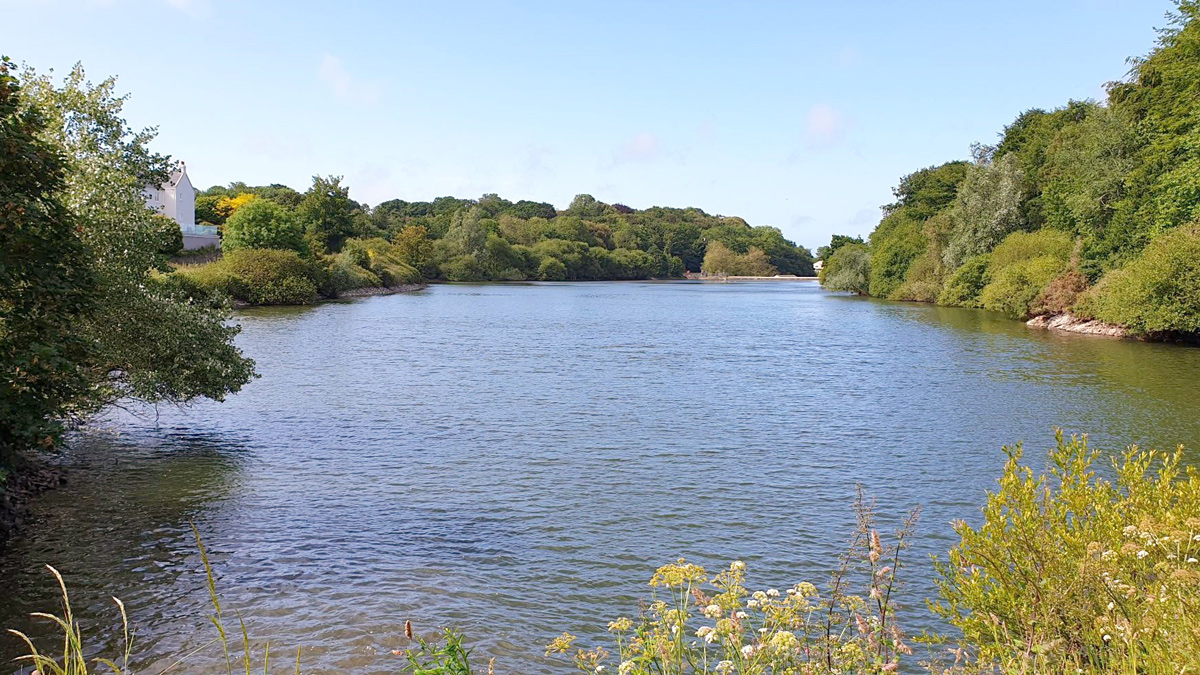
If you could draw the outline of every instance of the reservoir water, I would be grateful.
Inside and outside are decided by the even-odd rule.
[[[252,636],[267,638],[283,669],[301,645],[304,672],[398,673],[406,618],[427,635],[443,625],[463,629],[481,662],[496,656],[498,673],[569,672],[567,662],[542,659],[542,645],[566,629],[591,645],[610,619],[635,613],[655,567],[681,556],[713,568],[744,559],[754,588],[822,581],[853,526],[854,486],[861,484],[889,523],[917,504],[925,508],[908,566],[909,630],[938,627],[919,604],[933,593],[929,556],[952,546],[951,518],[975,519],[1004,462],[1001,446],[1025,440],[1028,460],[1040,467],[1056,427],[1090,434],[1093,445],[1114,453],[1130,443],[1163,448],[1186,444],[1192,465],[1200,458],[1200,349],[1043,332],[979,311],[885,302],[826,293],[812,283],[625,283],[439,285],[417,293],[298,308],[266,308],[238,312],[240,347],[257,361],[261,377],[224,403],[117,413],[74,437],[62,460],[70,469],[70,483],[36,501],[37,522],[0,557],[0,625],[47,637],[49,627],[25,615],[59,607],[47,562],[64,573],[86,636],[101,648],[114,646],[120,623],[109,596],[120,596],[129,608],[139,672],[157,672],[177,656],[212,640],[206,582],[189,524],[194,521],[210,551],[225,609],[241,611]],[[216,651],[198,653],[176,672],[214,672]],[[17,641],[3,637],[0,660],[19,654]]]

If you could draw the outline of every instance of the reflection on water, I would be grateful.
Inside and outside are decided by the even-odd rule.
[[[194,519],[210,548],[228,606],[245,611],[252,633],[272,637],[273,651],[303,643],[306,668],[313,672],[395,672],[404,619],[423,627],[458,625],[508,672],[551,672],[538,647],[564,629],[594,637],[608,619],[634,611],[653,567],[682,555],[712,567],[744,558],[755,582],[770,586],[821,578],[852,525],[853,486],[861,482],[893,516],[918,503],[925,506],[910,590],[917,599],[932,593],[926,556],[950,545],[949,519],[974,516],[1003,463],[999,445],[1025,439],[1034,462],[1043,455],[1055,425],[1089,433],[1101,447],[1200,445],[1200,349],[1041,332],[982,312],[828,295],[812,284],[577,283],[434,287],[426,292],[305,308],[244,311],[241,343],[264,375],[231,400],[143,419],[116,417],[105,430],[76,437],[65,461],[74,466],[70,485],[39,502],[40,522],[0,560],[0,574],[10,581],[0,603],[2,625],[30,628],[25,612],[57,606],[51,580],[39,566],[49,561],[64,571],[89,630],[115,627],[108,595],[120,595],[130,607],[143,664],[209,641],[204,579],[187,522]],[[203,673],[212,657],[197,657],[190,669]],[[909,627],[930,625],[918,607]],[[0,642],[0,658],[13,655],[16,644]]]

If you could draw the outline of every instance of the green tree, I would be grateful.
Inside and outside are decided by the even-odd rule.
[[[870,285],[870,263],[871,257],[866,246],[858,244],[849,244],[843,246],[827,260],[820,276],[822,286],[832,291],[849,291],[861,295],[869,295]]]
[[[299,218],[305,227],[306,235],[323,252],[335,253],[341,250],[344,241],[354,235],[354,212],[357,206],[349,197],[349,188],[341,185],[342,176],[313,176],[313,184],[306,193],[297,210]]]
[[[245,248],[262,249],[282,249],[305,252],[303,227],[294,215],[278,204],[267,199],[262,198],[251,201],[237,210],[226,222],[222,242],[222,248],[231,251]]]
[[[77,65],[59,86],[29,70],[23,77],[29,101],[44,114],[47,123],[41,137],[67,158],[63,202],[73,216],[88,254],[89,269],[96,281],[97,301],[74,323],[74,330],[94,347],[84,367],[91,379],[88,392],[72,409],[84,413],[124,398],[155,402],[185,403],[199,397],[221,400],[253,378],[253,362],[243,356],[232,341],[239,328],[228,324],[229,310],[206,302],[194,302],[156,279],[163,264],[151,211],[145,207],[143,190],[148,182],[162,182],[170,169],[167,160],[147,150],[152,131],[133,132],[120,116],[125,98],[113,95],[115,81],[110,78],[97,85],[88,84],[83,69]]]
[[[970,166],[957,192],[953,211],[954,227],[943,255],[945,266],[955,270],[969,257],[987,253],[1007,236],[1025,226],[1021,203],[1024,192],[1021,173],[1015,155],[1009,154],[996,160]]]
[[[86,394],[90,383],[85,370],[94,345],[75,329],[81,316],[92,310],[96,296],[86,250],[77,232],[77,222],[64,204],[65,160],[57,148],[43,140],[45,125],[41,114],[22,105],[21,91],[7,58],[0,60],[0,470],[13,464],[20,453],[30,448],[51,446],[56,442],[61,421]]]

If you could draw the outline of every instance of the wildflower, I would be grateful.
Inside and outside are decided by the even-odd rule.
[[[696,631],[696,636],[704,639],[706,643],[712,643],[716,638],[716,632],[714,628],[710,626],[703,626]]]
[[[731,563],[730,570],[737,572],[743,572],[746,570],[746,566],[744,562],[739,560],[737,560]]]
[[[882,667],[882,671],[887,672],[894,672],[898,670],[899,664],[893,661],[894,662],[890,662]]]
[[[817,594],[817,590],[815,586],[808,582],[802,582],[796,585],[796,589],[802,596],[807,597],[815,596]]]
[[[885,576],[892,571],[891,566],[885,566],[879,570],[876,574],[876,576],[881,578]]]
[[[773,588],[766,591],[767,596],[774,598],[780,597],[780,592],[776,589]]]
[[[552,653],[564,653],[569,650],[576,637],[568,633],[564,632],[562,635],[554,639],[550,644],[546,646],[545,656],[549,657]]]
[[[608,624],[608,630],[611,632],[624,632],[629,630],[632,626],[632,622],[630,619],[622,617]]]
[[[1190,564],[1194,564],[1198,562],[1197,558],[1193,557],[1189,557],[1186,562]]]
[[[770,645],[777,650],[785,650],[793,648],[798,644],[798,640],[794,634],[788,631],[779,631],[772,636],[770,640]]]
[[[1200,542],[1200,534],[1198,534],[1193,536],[1193,541]]]
[[[746,612],[742,611],[738,611],[735,615],[737,619],[742,620],[744,620],[748,618],[748,616]],[[1194,562],[1194,559],[1191,560]]]
[[[723,660],[716,664],[716,670],[719,675],[726,675],[733,672],[734,666],[733,662],[728,660]]]
[[[871,599],[877,600],[882,599],[882,594],[879,588],[873,586],[870,591],[869,595]]]
[[[1114,602],[1110,601],[1107,606],[1107,608],[1109,611],[1113,610],[1115,606]]]
[[[747,601],[747,606],[751,608],[757,608],[759,605],[759,601],[755,599],[750,599],[752,600]]]
[[[688,563],[681,557],[677,563],[663,566],[656,571],[650,582],[651,586],[679,587],[692,582],[703,582],[706,575],[705,570],[700,566]]]
[[[759,601],[760,603],[766,601],[768,597],[766,593],[762,591],[755,591],[752,595],[752,599]]]
[[[721,616],[723,612],[722,608],[718,605],[714,604],[710,604],[703,609],[702,612],[707,618],[717,618]]]
[[[1104,634],[1102,639],[1106,642],[1110,642],[1112,638],[1111,635],[1107,634]]]
[[[1117,555],[1115,551],[1109,550],[1104,550],[1100,556],[1101,560],[1108,561],[1114,559]]]
[[[1148,551],[1144,550],[1140,550],[1137,554],[1137,558],[1140,559],[1138,560],[1143,559],[1149,555]]]
[[[752,645],[746,645],[741,648],[741,652],[744,658],[750,658],[753,654],[755,650]]]
[[[605,670],[605,666],[603,665],[597,665],[594,672],[598,674],[601,673]]]
[[[629,675],[632,673],[634,666],[634,662],[631,660],[627,660],[620,663],[618,669],[618,675]]]
[[[1128,538],[1130,538],[1136,535],[1138,530],[1136,526],[1132,525],[1129,525],[1123,528],[1123,535]]]

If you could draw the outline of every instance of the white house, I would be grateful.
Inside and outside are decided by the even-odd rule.
[[[813,266],[815,272],[819,273],[823,269],[824,265],[824,261],[822,260],[815,261]]]
[[[147,207],[175,220],[180,226],[184,241],[184,248],[189,250],[212,246],[219,246],[220,242],[216,227],[205,225],[195,225],[195,191],[186,172],[186,165],[181,161],[177,170],[172,172],[167,182],[159,186],[148,185],[144,191]]]

